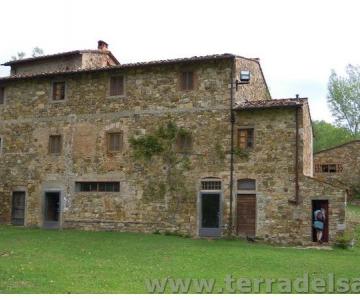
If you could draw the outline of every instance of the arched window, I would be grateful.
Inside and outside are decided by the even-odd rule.
[[[256,189],[256,181],[253,179],[239,179],[237,183],[237,188],[238,190],[255,191]]]

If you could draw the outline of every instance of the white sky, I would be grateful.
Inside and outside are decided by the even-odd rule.
[[[103,1],[77,0],[68,1],[30,0],[17,0],[15,1],[2,1],[0,8],[0,33],[1,39],[0,62],[4,62],[19,51],[23,51],[30,55],[33,48],[38,45],[48,54],[79,49],[92,49],[97,47],[97,40],[102,39],[109,43],[110,49],[122,63],[220,53],[232,53],[249,57],[259,57],[273,98],[293,97],[297,94],[309,97],[313,119],[333,120],[326,104],[327,83],[331,68],[342,71],[347,63],[360,64],[360,45],[359,41],[360,17],[360,1],[342,0],[335,1],[307,0],[245,0],[213,0],[146,0]],[[0,67],[0,76],[8,75],[8,68]]]

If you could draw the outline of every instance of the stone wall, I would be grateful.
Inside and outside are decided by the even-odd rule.
[[[314,155],[314,165],[318,165],[315,171],[315,176],[320,179],[339,185],[339,184],[349,189],[349,195],[351,200],[355,196],[356,192],[354,189],[355,188],[359,191],[356,193],[360,193],[360,141],[354,141],[340,146],[325,150],[319,152]],[[321,172],[321,164],[337,164],[337,172],[329,173]]]
[[[312,221],[312,200],[322,199],[329,200],[330,214],[330,240],[334,241],[336,234],[341,231],[337,228],[337,224],[343,224],[345,216],[344,203],[345,195],[342,189],[318,181],[306,176],[308,166],[304,168],[304,176],[302,168],[299,168],[299,203],[295,204],[295,139],[296,133],[295,108],[272,109],[247,111],[238,112],[236,120],[236,127],[253,127],[255,138],[254,149],[250,151],[248,157],[237,157],[235,167],[235,180],[247,178],[256,180],[257,213],[256,220],[256,232],[257,236],[276,243],[288,243],[307,244],[311,243]],[[299,136],[300,140],[299,159],[299,165],[302,166],[302,153],[309,153],[309,142],[312,138],[311,131],[309,127],[309,121],[303,119],[303,110],[306,114],[307,108],[299,110]]]
[[[6,81],[6,104],[0,107],[0,134],[3,138],[3,152],[0,159],[0,221],[6,223],[10,222],[11,194],[17,187],[27,191],[26,212],[26,226],[43,226],[43,201],[44,191],[55,188],[62,191],[62,207],[61,222],[64,228],[73,227],[77,228],[152,232],[156,230],[165,231],[177,231],[197,236],[199,224],[198,198],[201,178],[212,177],[222,180],[222,228],[226,228],[229,217],[230,181],[230,118],[229,114],[230,96],[229,84],[233,61],[229,59],[211,61],[128,68],[109,71],[88,72],[52,77]],[[238,112],[235,126],[253,126],[255,130],[255,148],[246,158],[236,156],[234,179],[253,178],[257,183],[257,236],[274,242],[287,243],[291,242],[309,243],[311,215],[309,209],[312,197],[323,195],[340,207],[341,200],[338,190],[324,187],[301,177],[301,204],[296,205],[288,202],[294,200],[295,190],[295,109],[288,108]],[[128,141],[130,137],[151,133],[170,120],[192,133],[193,147],[189,154],[190,170],[184,172],[180,178],[184,193],[181,197],[174,198],[162,191],[161,184],[166,184],[167,169],[160,157],[154,158],[149,162],[136,161]],[[257,61],[242,59],[236,59],[237,73],[243,68],[250,69],[253,78],[249,84],[242,86],[236,94],[238,100],[255,100],[268,98],[266,86]],[[120,193],[75,192],[75,181],[96,181],[113,180],[120,181]],[[309,165],[302,153],[307,153],[311,137],[306,113],[300,110],[300,166]],[[106,133],[114,129],[121,130],[124,136],[124,147],[120,153],[113,154],[106,151]],[[58,79],[66,81],[67,101],[54,103],[50,101],[51,82]],[[125,96],[109,97],[109,76],[122,74],[125,79]],[[180,91],[179,74],[184,69],[194,71],[196,78],[195,91]],[[63,138],[63,147],[61,155],[48,155],[49,138],[50,134],[61,134]],[[333,223],[342,222],[344,212],[334,207]],[[336,233],[333,224],[330,238]]]

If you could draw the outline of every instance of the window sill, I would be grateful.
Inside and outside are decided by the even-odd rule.
[[[106,98],[106,99],[111,100],[121,100],[126,98],[126,95],[121,95],[109,96],[109,94]]]
[[[55,104],[67,102],[67,99],[63,99],[65,100],[49,100],[49,103],[54,103]]]

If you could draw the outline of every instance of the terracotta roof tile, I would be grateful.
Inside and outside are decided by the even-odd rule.
[[[234,110],[244,110],[259,109],[270,108],[291,107],[295,107],[302,106],[307,99],[308,98],[286,98],[282,99],[261,100],[255,101],[247,101],[235,104]]]
[[[236,57],[235,55],[226,53],[224,54],[220,54],[201,56],[196,56],[188,58],[181,58],[162,60],[143,62],[138,62],[104,67],[100,68],[82,69],[73,70],[65,71],[47,72],[32,74],[26,74],[14,75],[6,77],[0,77],[0,81],[5,81],[17,79],[23,79],[35,77],[42,77],[54,75],[62,75],[78,73],[94,72],[112,70],[130,69],[131,68],[162,65],[181,63],[190,63],[200,61],[208,61],[213,60],[228,59]],[[98,51],[96,50],[90,50],[93,51]]]

